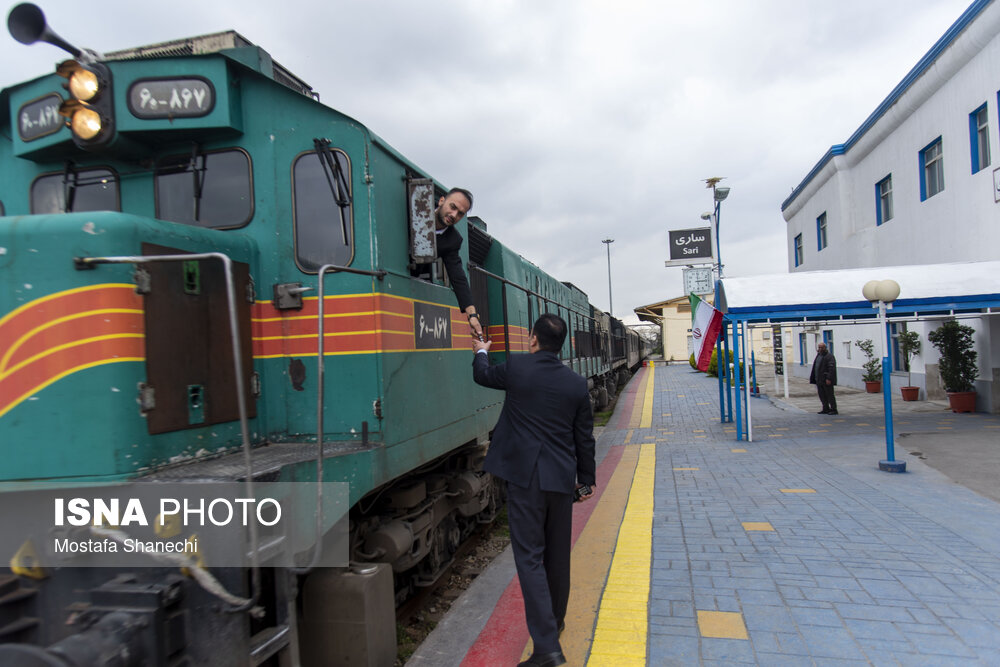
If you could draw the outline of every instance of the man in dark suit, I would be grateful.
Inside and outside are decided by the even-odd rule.
[[[533,655],[518,667],[552,667],[566,663],[559,642],[569,599],[572,510],[575,489],[581,488],[581,500],[592,497],[595,483],[595,441],[593,435],[593,416],[586,380],[566,366],[558,358],[568,330],[565,321],[550,312],[540,316],[529,334],[529,355],[509,355],[506,363],[490,366],[488,359],[489,342],[474,341],[473,375],[477,384],[506,391],[506,397],[484,464],[484,469],[507,482],[509,525],[514,556],[524,600],[527,625],[534,644]]]
[[[482,326],[474,304],[468,279],[463,267],[459,251],[463,242],[461,235],[454,227],[466,214],[471,209],[473,202],[472,194],[467,190],[460,188],[453,188],[444,196],[440,198],[435,213],[436,243],[438,256],[442,259],[450,282],[458,300],[460,308],[467,316],[471,330],[476,337],[482,339]]]
[[[828,351],[825,342],[818,342],[817,347],[817,356],[815,357],[809,381],[816,385],[822,408],[819,414],[837,415],[838,413],[834,389],[837,382],[837,370],[835,356]]]

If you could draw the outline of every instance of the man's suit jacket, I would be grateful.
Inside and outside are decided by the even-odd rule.
[[[830,380],[832,385],[837,385],[837,370],[836,361],[834,355],[829,351],[823,355],[819,355],[815,358],[809,381],[813,384],[825,385],[826,380]]]
[[[536,464],[540,488],[545,491],[572,493],[577,483],[593,485],[595,481],[595,441],[593,435],[593,417],[586,379],[563,364],[554,352],[540,351],[533,354],[510,354],[506,363],[490,366],[486,354],[476,353],[473,364],[475,381],[481,385],[506,391],[506,399],[484,463],[484,470],[517,486],[526,487]]]
[[[443,232],[437,236],[436,242],[438,255],[443,261],[449,280],[458,300],[460,309],[464,311],[468,306],[473,305],[473,300],[470,285],[464,269],[459,251],[464,239],[454,226],[450,226]]]

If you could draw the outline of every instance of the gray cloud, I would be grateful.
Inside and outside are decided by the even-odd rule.
[[[467,186],[476,193],[476,210],[498,239],[558,278],[575,283],[600,307],[607,307],[607,261],[602,239],[611,236],[615,312],[625,317],[637,306],[681,295],[680,269],[665,269],[667,230],[698,226],[712,199],[701,180],[724,175],[733,192],[722,207],[722,250],[728,276],[786,271],[786,245],[779,205],[830,145],[843,142],[968,5],[969,0],[896,0],[825,3],[794,0],[720,0],[714,3],[579,0],[415,3],[402,0],[342,0],[335,3],[178,0],[163,4],[105,0],[97,13],[85,13],[77,2],[40,0],[54,28],[72,42],[105,51],[235,28],[321,92],[323,102],[358,119],[445,184]],[[43,74],[61,57],[52,46],[23,47],[8,37],[0,40],[0,79],[7,85]]]

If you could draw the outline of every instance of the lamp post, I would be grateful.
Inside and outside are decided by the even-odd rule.
[[[894,441],[891,390],[891,367],[889,353],[891,342],[886,313],[900,294],[900,285],[892,280],[873,280],[867,282],[862,289],[863,297],[872,303],[872,307],[878,309],[879,324],[884,334],[880,337],[883,349],[882,364],[882,383],[884,406],[886,441],[886,460],[879,461],[879,469],[886,472],[905,472],[906,466],[905,461],[895,461],[894,456]]]
[[[719,223],[721,208],[721,202],[727,198],[730,191],[729,187],[717,185],[725,177],[714,177],[705,179],[706,187],[713,189],[713,211],[702,214],[701,218],[711,223],[716,242],[716,269],[717,277],[714,296],[714,303],[718,306],[720,298],[718,281],[723,277],[723,265],[721,261],[721,249],[719,237]],[[719,381],[720,405],[720,422],[733,422],[729,373],[721,371],[718,375]],[[716,344],[716,350],[719,369],[728,369],[729,349],[727,331],[727,320],[723,319],[722,330]]]
[[[609,313],[613,318],[613,305],[611,281],[610,249],[610,244],[614,242],[614,239],[610,239],[601,240],[607,247],[608,274],[609,290]]]

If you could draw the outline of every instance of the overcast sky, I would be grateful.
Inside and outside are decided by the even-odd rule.
[[[779,206],[831,145],[844,142],[968,6],[972,0],[684,0],[479,0],[281,0],[172,0],[165,2],[39,0],[52,29],[73,44],[104,52],[234,28],[318,91],[323,102],[359,120],[445,185],[468,187],[477,197],[473,213],[486,221],[492,235],[560,280],[575,283],[598,308],[608,308],[608,269],[605,240],[610,237],[614,314],[635,323],[633,308],[682,295],[681,268],[665,268],[668,230],[697,227],[713,203],[702,179],[721,175],[732,192],[722,206],[720,237],[726,276],[787,272],[786,230]],[[0,39],[0,87],[44,74],[63,55],[47,43],[23,47],[7,35]]]

